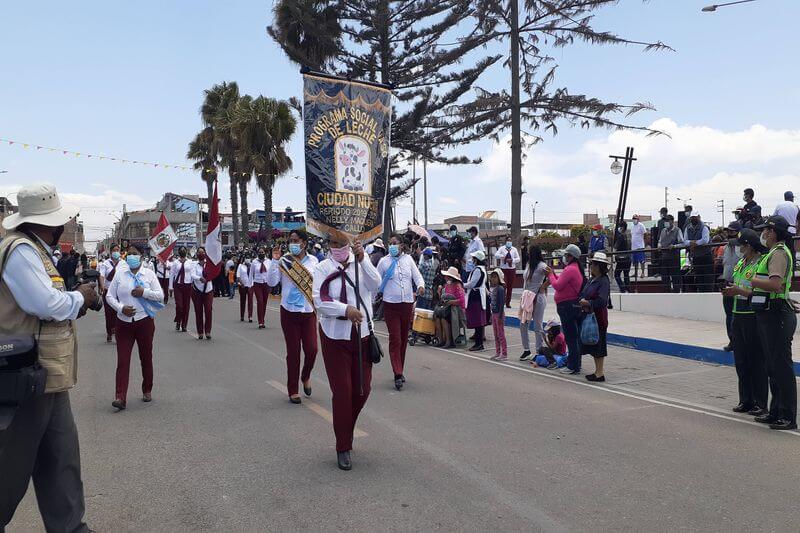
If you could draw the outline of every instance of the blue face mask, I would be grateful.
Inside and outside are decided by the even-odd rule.
[[[509,249],[509,251],[512,247],[512,243],[510,242],[506,242],[505,245],[506,249]]]
[[[111,258],[114,260],[119,260],[121,255],[120,252],[112,252],[111,254]]]
[[[394,257],[398,256],[400,251],[399,249],[399,245],[394,244],[390,244],[389,247],[389,252],[390,256]]]
[[[296,256],[300,254],[302,249],[300,244],[298,243],[290,243],[289,246],[289,250],[291,254]]]
[[[141,263],[141,256],[137,255],[127,255],[126,257],[126,261],[128,265],[131,269],[137,269],[140,267]]]

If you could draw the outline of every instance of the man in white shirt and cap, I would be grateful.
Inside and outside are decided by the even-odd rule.
[[[786,191],[784,194],[784,202],[779,203],[775,208],[774,215],[781,216],[786,220],[789,225],[788,230],[793,239],[787,242],[787,245],[793,257],[794,257],[796,251],[796,247],[794,238],[797,234],[797,226],[800,221],[800,207],[794,203],[794,196],[792,191]]]
[[[505,287],[505,304],[506,308],[510,308],[512,292],[515,282],[517,269],[521,261],[519,253],[516,247],[514,247],[510,237],[506,239],[505,245],[499,248],[495,254],[495,259],[497,260],[503,274],[503,278]]]
[[[80,285],[76,291],[67,291],[63,280],[51,260],[66,223],[78,215],[78,209],[61,203],[55,187],[49,183],[23,187],[17,194],[19,211],[4,218],[2,225],[9,232],[0,243],[0,333],[4,344],[22,346],[26,338],[32,348],[19,356],[26,360],[15,361],[11,354],[3,366],[16,365],[16,377],[21,378],[23,370],[32,369],[43,389],[28,393],[29,386],[24,397],[11,398],[10,406],[0,408],[0,532],[8,525],[32,478],[44,526],[47,531],[88,532],[84,519],[85,505],[80,469],[78,434],[70,406],[69,391],[77,381],[77,337],[74,321],[89,309],[97,309],[100,299],[93,284]]]

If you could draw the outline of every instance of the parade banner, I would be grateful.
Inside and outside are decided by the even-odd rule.
[[[305,73],[304,78],[304,132],[307,192],[307,229],[317,236],[339,235],[368,242],[382,233],[388,181],[391,116],[391,91],[383,86],[355,81],[351,81],[314,73]]]

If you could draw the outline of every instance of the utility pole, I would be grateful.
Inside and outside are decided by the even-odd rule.
[[[725,216],[724,203],[724,199],[722,199],[717,201],[717,208],[718,212],[720,212],[722,216],[722,227],[725,227]]]
[[[668,187],[665,187],[664,190],[664,207],[667,208],[667,213],[668,211]]]
[[[513,239],[518,240],[521,230],[522,176],[522,151],[520,93],[520,43],[519,12],[519,0],[511,0],[509,12],[510,24],[510,49],[509,66],[511,78],[511,149],[512,153],[511,170],[511,233]]]
[[[417,223],[416,200],[416,180],[415,176],[416,166],[416,156],[412,160],[412,219],[412,223],[415,224]]]

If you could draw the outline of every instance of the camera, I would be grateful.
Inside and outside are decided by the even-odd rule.
[[[79,284],[80,285],[91,283],[95,283],[95,291],[97,292],[98,296],[97,302],[88,309],[98,312],[103,309],[103,299],[98,290],[99,285],[98,283],[100,276],[99,272],[95,269],[84,269],[77,284],[69,290],[75,290]]]

